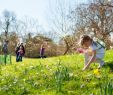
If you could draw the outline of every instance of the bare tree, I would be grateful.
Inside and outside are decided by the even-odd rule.
[[[5,33],[5,38],[6,40],[8,36],[8,32],[10,31],[12,25],[15,21],[16,19],[16,15],[12,12],[6,10],[3,12],[3,16],[1,18],[1,22],[0,20],[1,24],[1,31]]]
[[[24,40],[28,34],[33,35],[39,33],[40,26],[39,25],[38,20],[27,16],[26,16],[20,20],[16,21],[15,25],[14,26],[15,31],[16,31],[20,38],[22,38]]]
[[[78,17],[77,23],[74,25],[76,25],[75,29],[76,28],[75,30],[79,32],[81,32],[81,34],[89,34],[94,33],[94,37],[95,36],[100,39],[104,41],[105,42],[108,49],[109,49],[110,45],[110,42],[109,37],[111,32],[113,32],[113,9],[112,5],[113,7],[113,2],[105,2],[105,0],[92,0],[94,1],[88,4],[83,4],[75,10],[75,14],[76,12],[78,13],[77,17]]]
[[[52,27],[50,27],[53,32],[54,33],[56,37],[54,38],[58,38],[55,40],[60,39],[64,41],[64,43],[65,49],[64,54],[67,54],[72,45],[68,45],[70,44],[70,40],[69,42],[67,36],[73,33],[72,27],[72,23],[70,21],[69,17],[68,17],[71,11],[71,7],[69,1],[70,0],[56,0],[56,5],[54,9],[52,11],[51,9],[52,16],[49,18],[51,22],[50,26]]]

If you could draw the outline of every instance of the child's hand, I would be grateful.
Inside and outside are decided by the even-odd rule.
[[[82,48],[78,48],[76,51],[80,53],[84,53],[84,50]]]

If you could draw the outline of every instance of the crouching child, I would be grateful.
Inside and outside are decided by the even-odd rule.
[[[88,69],[91,64],[91,63],[95,62],[99,63],[98,69],[99,68],[101,68],[104,64],[103,57],[104,59],[105,51],[105,47],[100,44],[101,43],[96,42],[90,37],[88,35],[84,35],[81,39],[81,42],[80,43],[82,47],[84,50],[84,55],[85,61],[84,62],[84,66],[83,70],[84,70]]]

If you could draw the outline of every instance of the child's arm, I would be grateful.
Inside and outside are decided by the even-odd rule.
[[[84,49],[80,48],[77,48],[76,51],[76,53],[84,53]]]
[[[92,56],[88,63],[87,62],[86,66],[82,69],[85,70],[89,67],[91,63],[95,61],[96,54],[96,50],[93,50],[92,52]]]

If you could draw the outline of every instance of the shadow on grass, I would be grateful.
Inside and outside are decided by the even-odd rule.
[[[111,62],[106,62],[105,65],[105,67],[109,67],[112,71],[113,69],[113,61],[109,61]]]

